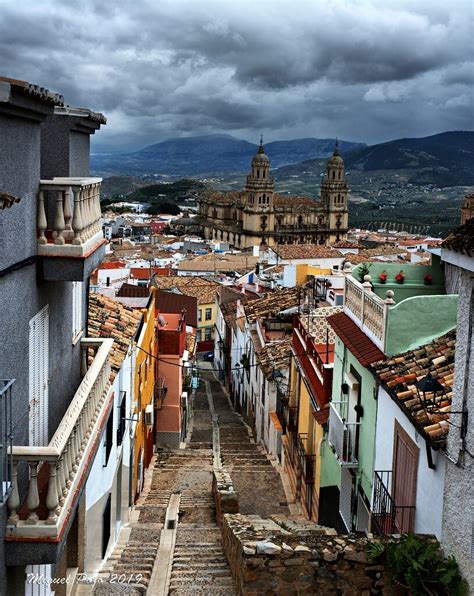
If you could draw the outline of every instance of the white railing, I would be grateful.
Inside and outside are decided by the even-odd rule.
[[[85,473],[97,446],[101,430],[110,407],[112,395],[110,381],[110,351],[113,343],[113,339],[92,339],[88,338],[81,341],[84,365],[87,369],[81,383],[48,446],[43,447],[31,446],[12,446],[11,453],[13,461],[12,482],[12,490],[8,502],[7,537],[24,537],[39,538],[60,536],[79,491]],[[18,484],[18,467],[23,462],[29,467],[27,501],[21,503]],[[41,499],[38,485],[38,474],[47,481],[47,488],[41,491]],[[95,352],[92,362],[87,366],[91,350]]]
[[[86,255],[98,244],[103,241],[103,233],[101,224],[100,191],[102,178],[54,178],[50,180],[41,180],[38,198],[37,228],[38,232],[38,254],[44,256],[72,256],[81,257]]]
[[[370,338],[375,340],[381,349],[384,349],[386,326],[386,319],[388,307],[384,300],[371,291],[370,284],[367,284],[367,287],[356,280],[348,276],[345,280],[345,298],[344,305],[352,319],[354,319],[364,331],[367,331]]]
[[[333,403],[330,404],[329,425],[329,429],[328,440],[333,447],[340,464],[346,467],[357,467],[358,463],[357,459],[355,455],[356,451],[356,433],[357,427],[361,423],[345,423],[338,411]]]

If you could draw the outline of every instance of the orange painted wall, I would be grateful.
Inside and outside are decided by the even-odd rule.
[[[133,492],[136,501],[139,495],[138,491],[139,485],[139,462],[143,453],[144,469],[148,466],[153,454],[153,426],[145,426],[145,411],[147,404],[153,407],[154,391],[154,382],[155,360],[153,356],[155,352],[155,301],[153,292],[152,298],[149,302],[147,308],[143,310],[143,325],[136,344],[136,350],[134,384],[134,401],[135,405],[134,414],[136,419],[138,413],[138,422],[135,429],[134,446]]]

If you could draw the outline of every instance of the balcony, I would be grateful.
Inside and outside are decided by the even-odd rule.
[[[385,344],[386,324],[388,305],[378,296],[371,291],[370,287],[366,288],[358,281],[349,276],[346,277],[345,294],[345,309],[347,313],[374,342],[383,351]]]
[[[11,410],[12,406],[12,390],[15,380],[13,379],[8,380],[0,379],[0,419],[1,423],[0,428],[0,504],[3,504],[8,496],[11,486],[11,476],[12,466],[11,451],[13,431]]]
[[[57,266],[57,259],[64,259],[66,263],[82,262],[93,255],[100,254],[100,258],[93,259],[95,267],[101,261],[105,248],[101,251],[97,250],[105,244],[101,225],[100,190],[102,178],[54,178],[50,180],[41,180],[38,198],[37,226],[38,238],[38,255],[44,258],[44,266],[45,278],[52,281],[70,280],[81,281],[94,267],[89,267],[86,275],[76,271],[58,272],[62,268]]]
[[[357,427],[361,424],[357,422],[351,423],[346,423],[335,406],[334,401],[330,403],[329,425],[329,432],[328,439],[334,450],[339,462],[343,467],[354,468],[358,466],[358,461],[356,456],[357,452]]]
[[[165,384],[165,379],[161,377],[156,377],[155,379],[154,392],[155,407],[160,411],[163,407],[167,392],[167,388]],[[158,374],[158,366],[156,367],[156,374]],[[157,366],[158,362],[157,360]]]
[[[374,474],[374,488],[372,512],[372,532],[384,535],[413,532],[415,527],[415,522],[416,506],[401,506],[396,503],[391,495],[392,477],[392,471],[376,471]]]
[[[390,296],[384,300],[375,292],[380,290],[381,284],[376,285],[374,292],[367,281],[362,284],[351,276],[345,278],[344,311],[378,348],[387,355],[397,354],[409,350],[449,331],[456,325],[457,309],[457,296],[441,294],[436,295],[432,293],[433,287],[412,283],[410,292],[419,294],[409,296],[396,303]],[[407,275],[412,275],[408,265],[403,268]],[[410,266],[419,270],[425,268],[420,266]],[[413,321],[411,325],[406,325],[407,321]],[[412,332],[416,325],[416,335]],[[435,312],[437,317],[432,317]]]
[[[111,408],[113,397],[110,387],[110,363],[109,358],[113,339],[87,339],[82,340],[84,377],[48,446],[13,446],[10,450],[12,461],[12,489],[7,502],[8,514],[6,537],[7,541],[24,540],[59,542],[63,536],[72,512],[85,482],[99,443],[101,432]],[[27,499],[21,500],[18,479],[27,476]]]

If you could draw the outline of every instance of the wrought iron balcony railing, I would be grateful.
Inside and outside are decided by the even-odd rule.
[[[392,482],[393,478],[392,471],[376,471],[374,474],[373,500],[371,520],[372,518],[372,529],[374,533],[386,535],[391,534],[405,533],[414,531],[415,523],[416,507],[413,505],[400,505],[396,503],[392,496]]]
[[[17,539],[58,540],[62,534],[75,500],[85,479],[90,461],[92,461],[98,446],[101,432],[109,413],[113,396],[110,383],[110,353],[113,343],[112,339],[86,339],[81,340],[86,365],[88,352],[92,350],[94,355],[74,396],[48,446],[13,446],[10,450],[13,465],[12,478],[12,490],[7,502],[8,514],[6,533],[6,539]],[[26,501],[21,502],[18,482],[20,466],[28,466],[28,487]]]

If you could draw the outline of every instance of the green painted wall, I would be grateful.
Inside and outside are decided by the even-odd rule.
[[[456,326],[458,295],[439,295],[437,296],[420,296],[409,298],[391,307],[388,313],[385,353],[389,355],[398,354],[422,345],[447,332]]]
[[[357,470],[358,478],[366,495],[370,501],[372,488],[373,470],[375,454],[375,435],[377,408],[377,403],[374,397],[375,382],[371,373],[359,363],[359,362],[347,348],[344,363],[344,344],[336,337],[332,397],[332,401],[342,401],[341,385],[344,377],[344,372],[349,372],[352,365],[361,378],[361,404],[364,410],[361,422],[359,436],[359,465]],[[329,445],[325,445],[322,456],[321,479],[321,486],[340,485],[340,467]],[[335,478],[337,475],[337,483]]]
[[[374,288],[374,292],[380,297],[385,299],[386,290],[390,289],[395,293],[394,298],[397,303],[407,298],[422,295],[436,295],[445,294],[444,280],[443,273],[439,264],[439,260],[433,255],[433,265],[427,266],[396,263],[369,263],[369,273],[371,277]],[[395,280],[395,276],[402,270],[405,275],[405,280],[403,284],[398,284]],[[387,283],[382,285],[379,281],[379,275],[383,272],[387,273]],[[431,285],[425,285],[424,280],[424,276],[429,273],[432,276],[433,280]],[[356,280],[360,281],[359,276],[360,264],[353,271],[352,275]]]
[[[326,439],[322,444],[321,457],[320,487],[336,486],[340,489],[341,475],[340,466],[335,455]]]

